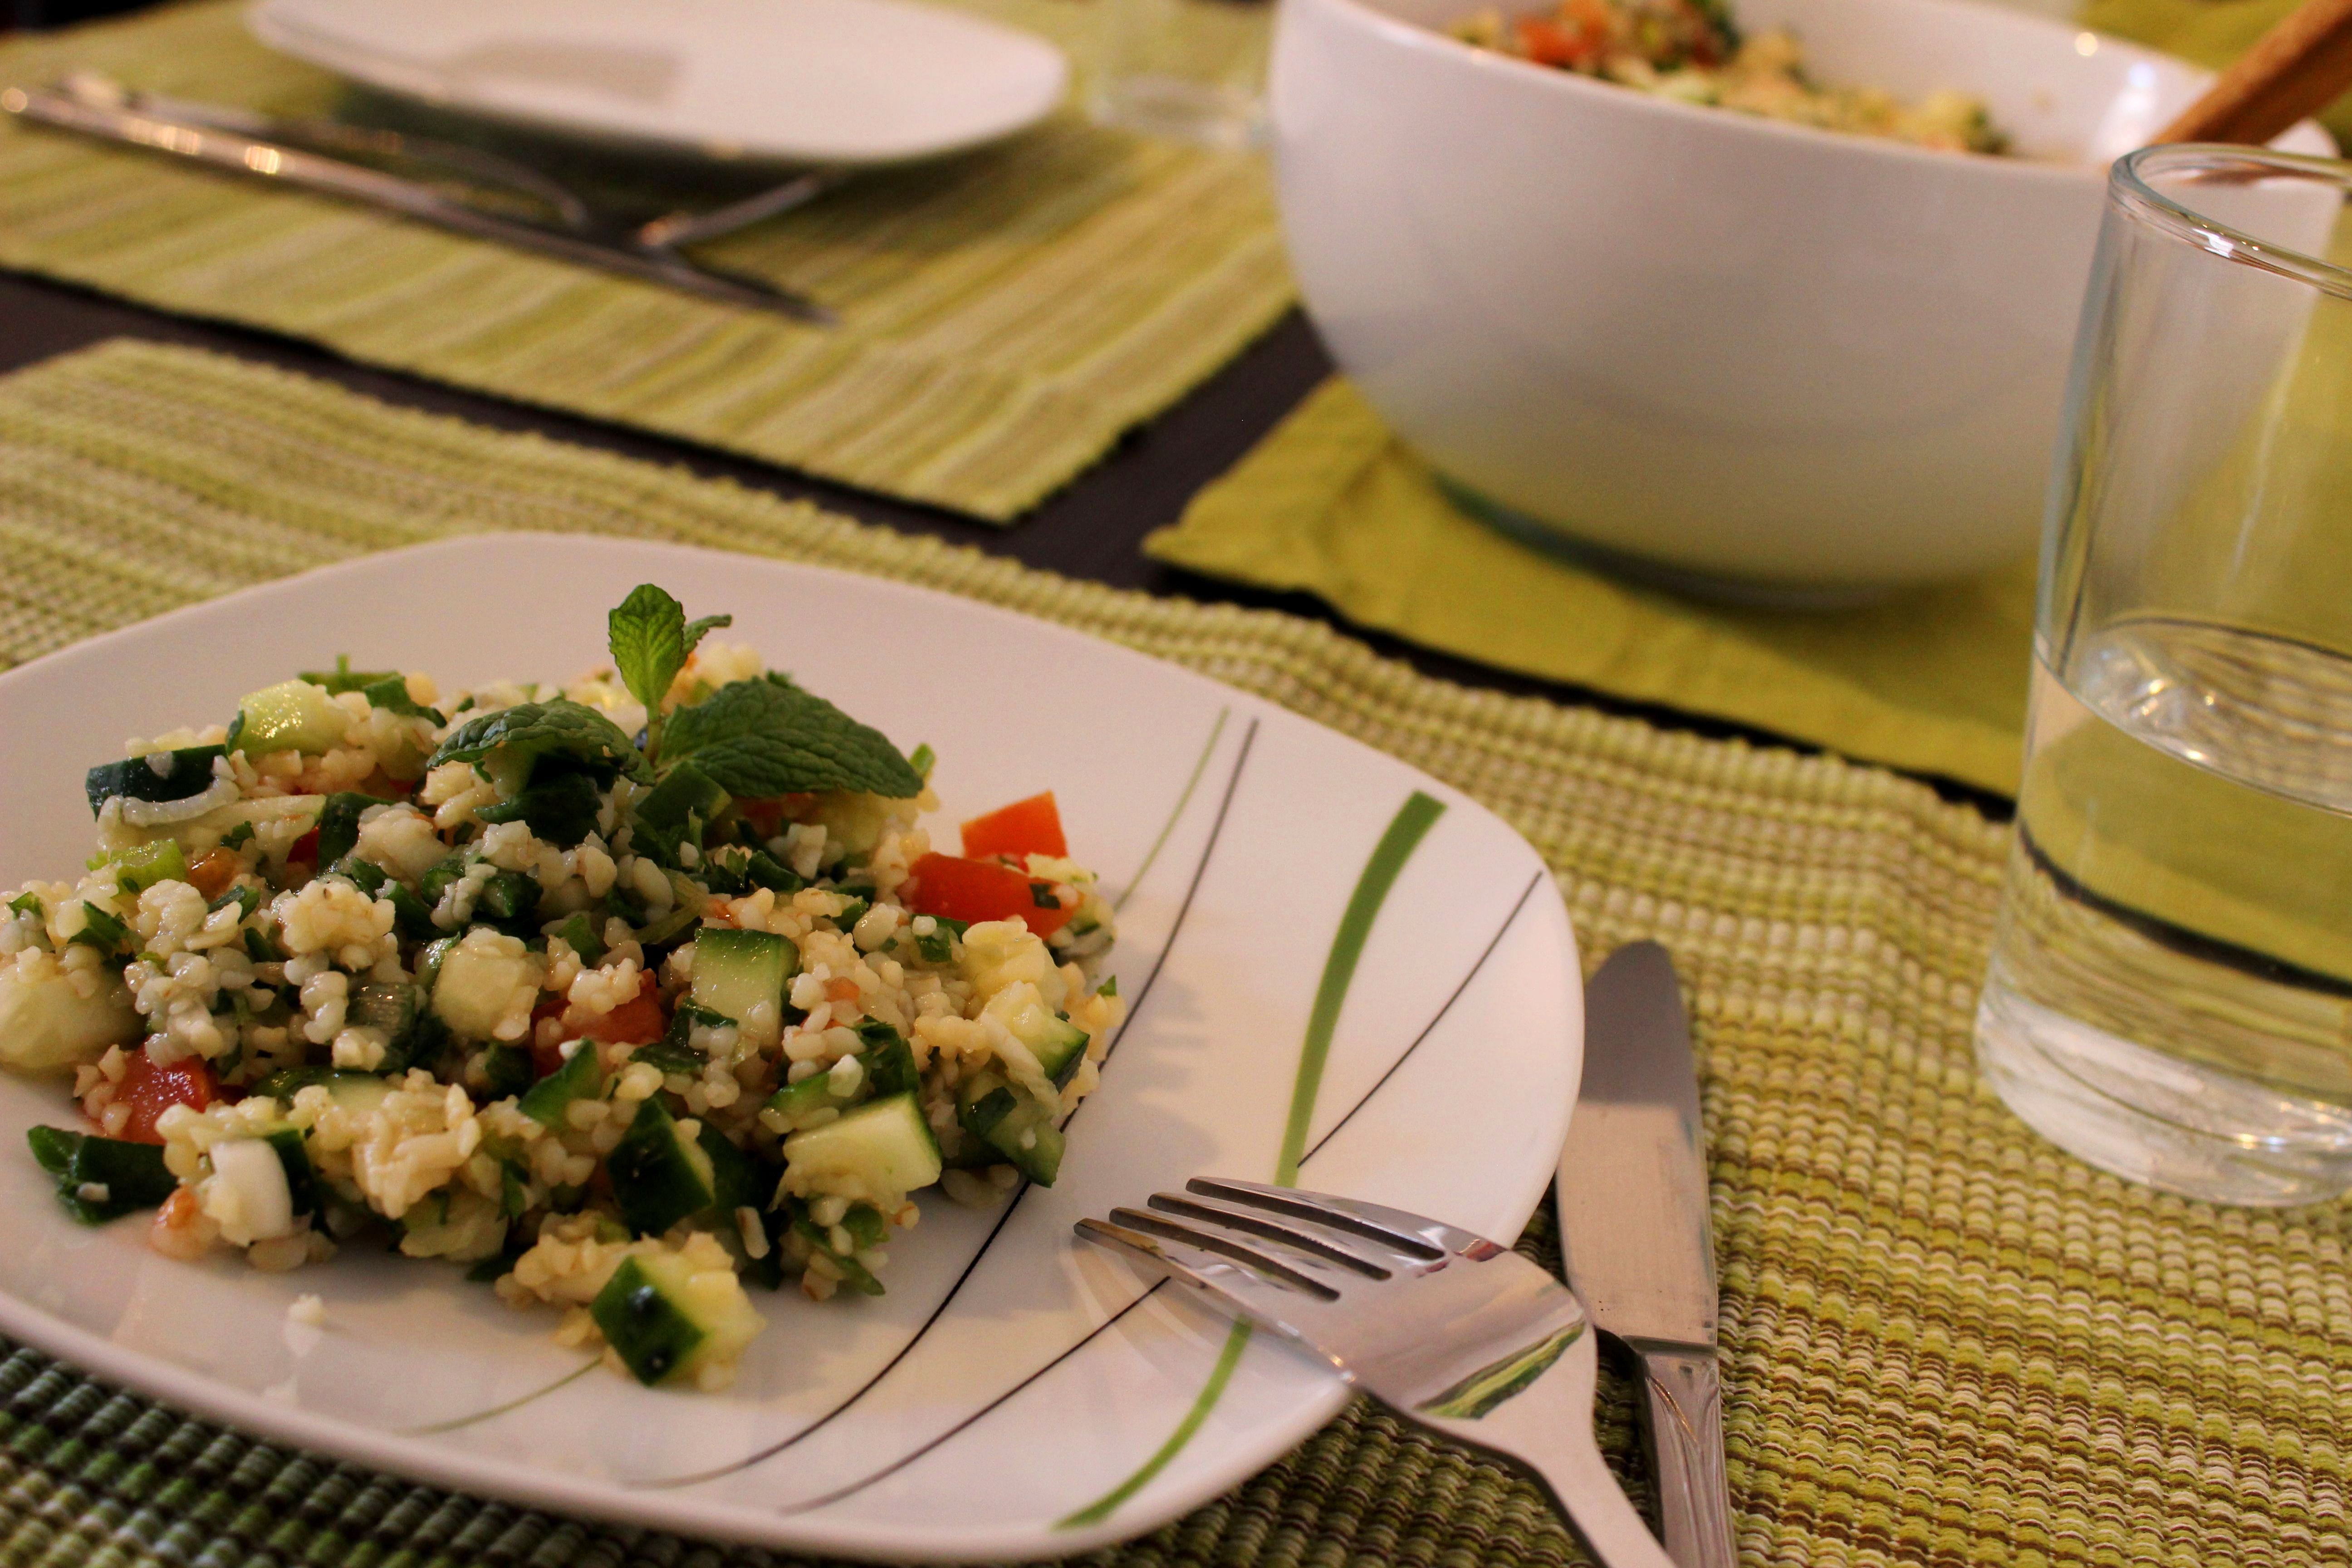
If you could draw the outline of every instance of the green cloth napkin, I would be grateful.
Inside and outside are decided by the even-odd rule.
[[[844,324],[830,331],[430,229],[376,212],[0,119],[0,266],[47,274],[179,313],[220,319],[315,341],[354,359],[503,396],[646,428],[993,521],[1010,521],[1097,460],[1128,429],[1164,409],[1275,321],[1293,300],[1262,159],[1181,146],[1099,128],[1074,108],[1004,146],[951,160],[862,175],[807,207],[697,248],[697,257],[804,289],[839,310]],[[238,0],[203,0],[112,23],[0,44],[0,84],[47,82],[86,68],[141,89],[298,115],[333,110],[341,89],[330,75],[260,47],[244,30]],[[1045,35],[1083,62],[1100,13],[1077,0],[956,0],[958,5]]]
[[[1719,606],[1635,586],[1517,542],[1458,509],[1349,383],[1328,381],[1229,473],[1199,494],[1174,527],[1152,535],[1145,548],[1156,557],[1197,572],[1318,596],[1355,623],[1504,668],[1739,721],[1854,756],[2009,795],[2017,788],[2035,590],[2031,560],[1978,580],[1906,594],[1864,608],[1827,613],[1780,612]]]
[[[2196,1568],[2351,1562],[2352,1205],[2229,1212],[2138,1189],[2079,1165],[2032,1134],[1978,1082],[1971,1020],[2010,834],[1897,774],[1429,680],[1313,621],[1116,592],[644,463],[397,409],[280,372],[171,347],[120,343],[0,379],[0,665],[310,565],[467,531],[544,528],[730,547],[918,583],[1057,621],[1252,689],[1433,773],[1499,812],[1550,864],[1590,966],[1625,941],[1664,941],[1685,979],[1701,1066],[1722,1307],[1727,1466],[1744,1563],[1799,1568]],[[103,1387],[68,1365],[0,1345],[0,1563],[8,1568],[773,1568],[776,1559],[477,1500],[259,1442]],[[1422,1436],[1360,1401],[1290,1456],[1179,1522],[1089,1561],[1102,1568],[1511,1568],[1580,1560],[1532,1488],[1498,1466]],[[1624,1452],[1622,1386],[1603,1436]],[[1541,1215],[1523,1245],[1557,1257]]]

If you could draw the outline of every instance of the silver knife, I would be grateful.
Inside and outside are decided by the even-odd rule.
[[[485,238],[740,306],[774,311],[812,323],[832,325],[837,318],[819,304],[759,279],[699,264],[663,249],[618,246],[483,212],[417,182],[223,127],[179,121],[132,108],[110,106],[52,89],[10,87],[0,90],[0,111],[100,139],[191,159],[207,165],[373,205],[468,237]]]
[[[1667,1552],[1679,1568],[1736,1568],[1737,1554],[1725,1475],[1716,1342],[1717,1301],[1697,1087],[1684,1004],[1670,957],[1661,945],[1644,941],[1618,949],[1589,985],[1583,1080],[1559,1169],[1559,1207],[1570,1283],[1597,1325],[1638,1358],[1643,1375],[1643,1420]]]

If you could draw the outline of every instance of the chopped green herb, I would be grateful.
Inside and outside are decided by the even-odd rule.
[[[583,964],[593,967],[600,963],[606,950],[604,942],[599,938],[592,922],[584,913],[575,912],[569,917],[550,934],[564,941],[579,957]]]
[[[916,937],[918,949],[922,958],[928,962],[940,963],[951,962],[953,958],[953,942],[962,936],[970,923],[942,916],[930,916],[936,926],[930,933]]]
[[[28,1144],[37,1162],[56,1179],[60,1202],[79,1222],[94,1226],[164,1202],[179,1184],[165,1166],[162,1145],[129,1142],[38,1125],[27,1131]]]
[[[384,804],[379,797],[356,792],[339,792],[327,797],[318,820],[318,866],[331,868],[352,853],[358,839],[361,815],[370,808]]]
[[[93,947],[104,953],[111,953],[130,943],[131,930],[121,920],[97,905],[83,901],[84,923],[68,940],[69,943]]]
[[[249,919],[259,906],[262,896],[261,889],[249,884],[229,889],[208,904],[208,912],[215,912],[233,903],[240,908],[240,921]]]

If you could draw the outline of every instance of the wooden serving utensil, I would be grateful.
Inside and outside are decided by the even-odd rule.
[[[2263,145],[2304,118],[2324,108],[2352,85],[2352,0],[2308,0],[2278,22],[2156,138],[2157,142],[2209,142]]]

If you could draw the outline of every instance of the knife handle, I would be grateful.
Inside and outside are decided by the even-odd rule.
[[[1643,1431],[1650,1451],[1665,1547],[1677,1568],[1737,1568],[1738,1553],[1732,1525],[1725,1469],[1717,1357],[1712,1353],[1644,1350],[1637,1352],[1643,1373]]]

